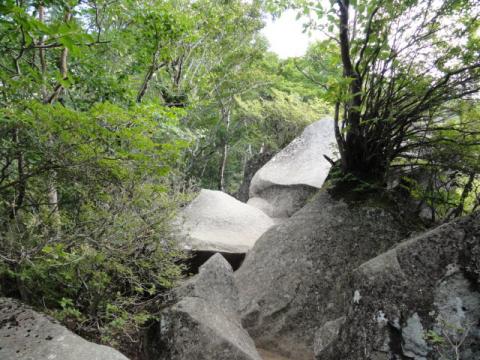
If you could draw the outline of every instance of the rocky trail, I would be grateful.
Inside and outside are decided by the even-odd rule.
[[[251,179],[248,202],[242,202],[222,192],[204,189],[184,211],[179,222],[183,230],[183,245],[196,259],[200,271],[171,292],[170,305],[161,313],[159,322],[148,333],[148,360],[383,360],[392,359],[437,360],[442,355],[461,351],[461,360],[479,360],[480,354],[480,212],[427,231],[410,219],[412,204],[405,204],[402,210],[373,198],[360,201],[348,201],[333,197],[323,186],[331,165],[322,156],[335,157],[333,122],[327,119],[309,125],[303,134],[265,164]],[[113,349],[89,343],[43,316],[5,298],[0,304],[0,359],[35,360],[51,359],[74,360],[87,358],[92,360],[127,359]],[[447,342],[432,344],[427,337],[433,332],[462,343],[461,349],[452,347]],[[40,334],[40,342],[28,336]]]

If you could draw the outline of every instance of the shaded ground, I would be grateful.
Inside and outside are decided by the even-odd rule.
[[[263,360],[292,360],[290,359],[289,359],[280,355],[273,353],[272,352],[260,349],[257,349],[259,353]]]

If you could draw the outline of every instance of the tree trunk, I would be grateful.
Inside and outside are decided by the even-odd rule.
[[[139,103],[141,102],[148,88],[148,85],[153,76],[155,72],[155,64],[152,64],[148,70],[143,82],[142,83],[137,95],[136,102]]]
[[[49,175],[47,186],[47,197],[55,230],[58,232],[60,225],[61,225],[58,201],[59,198],[56,184],[57,174],[53,169]],[[67,47],[63,47],[59,61],[59,69],[63,80],[68,80],[68,59],[69,51]],[[59,99],[64,89],[63,84],[58,83],[54,89],[50,97],[45,98],[44,102],[48,104],[52,104]],[[71,9],[67,7],[64,13],[64,23],[67,24],[71,21],[72,17]],[[46,61],[44,57],[42,61]],[[42,70],[46,70],[46,68],[42,68]],[[52,138],[49,142],[53,142]]]
[[[136,101],[137,103],[141,103],[146,92],[148,88],[149,84],[152,79],[154,74],[161,68],[165,66],[165,61],[159,64],[157,59],[160,48],[160,44],[157,39],[154,51],[152,55],[151,64],[147,71],[147,72],[137,94]]]
[[[69,51],[67,47],[64,47],[61,52],[59,64],[59,69],[63,80],[68,80],[68,59]],[[50,97],[46,99],[45,103],[52,104],[59,99],[64,89],[63,85],[59,82],[55,87]],[[64,21],[66,25],[71,21],[72,17],[71,9],[67,8],[64,15]]]
[[[24,171],[24,155],[22,151],[18,150],[16,155],[17,169],[18,180],[14,196],[11,207],[10,218],[15,219],[18,211],[22,205],[25,197],[26,191],[26,181]],[[16,145],[17,149],[20,149],[20,144],[19,129],[15,127],[13,135],[13,141]]]
[[[59,209],[58,193],[56,181],[57,177],[56,171],[52,170],[50,174],[47,186],[48,186],[48,201],[51,213],[52,218],[52,222],[57,232],[61,224]]]
[[[45,55],[45,50],[42,46],[45,44],[44,40],[45,40],[42,34],[39,39],[39,52],[40,66],[42,83],[41,88],[42,101],[44,102],[47,101],[47,96],[48,96],[46,84],[46,73],[47,67]],[[39,22],[42,23],[44,22],[45,10],[43,3],[44,2],[40,2],[38,6],[38,14]]]
[[[349,10],[350,4],[349,0],[336,0],[340,10],[339,15],[339,31],[340,48],[343,71],[343,77],[349,79],[350,83],[348,89],[348,99],[344,105],[343,120],[347,130],[345,134],[341,134],[339,129],[338,120],[340,107],[338,102],[335,107],[335,134],[340,152],[342,169],[345,174],[352,174],[361,180],[376,181],[382,181],[386,171],[386,160],[383,153],[379,153],[369,142],[370,140],[363,133],[361,121],[361,108],[363,100],[362,93],[363,82],[362,78],[353,65],[351,55],[349,30]]]
[[[225,171],[227,162],[228,152],[228,133],[230,125],[230,110],[222,109],[222,117],[226,127],[224,139],[223,144],[222,155],[220,164],[219,175],[219,184],[218,186],[220,191],[225,191]]]
[[[461,216],[463,214],[465,207],[465,202],[467,198],[471,192],[473,188],[473,184],[475,179],[476,174],[472,172],[469,176],[467,183],[464,188],[462,192],[458,206],[452,210],[450,214],[446,218],[451,219]]]

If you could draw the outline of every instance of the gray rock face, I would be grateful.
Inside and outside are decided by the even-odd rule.
[[[314,355],[314,334],[327,322],[343,316],[346,305],[351,301],[347,284],[352,270],[367,260],[385,251],[405,237],[408,228],[401,224],[387,210],[375,205],[355,203],[348,204],[332,198],[326,190],[322,190],[307,205],[290,218],[269,230],[259,239],[239,270],[235,274],[240,294],[242,321],[244,326],[255,340],[259,348],[281,352],[286,356],[297,360],[312,359]]]
[[[9,360],[78,360],[82,359],[95,360],[128,360],[125,356],[111,348],[89,342],[76,335],[45,315],[39,313],[13,299],[5,298],[0,298],[0,359]]]
[[[480,212],[444,225],[401,243],[393,249],[361,265],[354,273],[351,283],[354,291],[361,294],[361,299],[350,306],[339,336],[329,350],[320,354],[317,359],[327,360],[342,359],[350,360],[371,359],[456,359],[459,353],[459,359],[468,360],[480,359],[480,279]],[[440,342],[432,342],[432,335],[441,338]]]
[[[341,317],[331,321],[326,322],[321,328],[316,331],[314,341],[314,352],[315,356],[322,353],[331,346],[331,345],[338,337],[341,326],[345,323],[345,317]]]
[[[420,318],[418,314],[414,313],[412,316],[407,319],[406,326],[402,330],[402,336],[403,340],[402,349],[403,355],[417,360],[426,360],[426,357],[431,349],[428,345],[425,338],[426,333]]]
[[[255,242],[266,230],[274,224],[273,220],[260,210],[239,201],[229,195],[219,191],[203,189],[194,201],[185,208],[182,215],[183,219],[182,226],[185,236],[185,246],[190,249],[201,251],[236,253],[244,253],[252,248]]]
[[[257,172],[252,180],[250,188],[250,194],[255,193],[273,185],[282,185],[287,186],[300,184],[320,188],[323,184],[328,174],[330,167],[329,163],[323,157],[323,155],[333,156],[335,148],[335,139],[332,119],[322,119],[306,127],[302,135],[293,141]]]
[[[216,254],[201,267],[199,275],[190,280],[176,292],[176,296],[179,300],[176,304],[162,312],[157,343],[158,353],[153,358],[168,360],[222,360],[226,359],[243,360],[261,360],[253,341],[241,326],[238,310],[238,293],[234,283],[233,272],[229,264],[220,254]]]
[[[308,200],[311,197],[319,190],[315,188],[307,185],[295,185],[285,186],[273,185],[257,193],[255,197],[250,198],[247,203],[249,205],[257,208],[275,219],[284,219],[292,216],[296,212],[302,208]]]
[[[229,316],[239,319],[239,306],[238,291],[235,283],[231,266],[224,258],[221,254],[217,253],[210,258],[207,262],[200,267],[198,275],[191,278],[181,286],[175,290],[175,296],[177,300],[189,297],[201,298]]]
[[[332,158],[336,149],[333,123],[333,119],[323,119],[308,126],[302,134],[276,155],[255,174],[250,185],[250,199],[248,203],[259,208],[273,218],[284,218],[290,216],[304,205],[307,199],[323,185],[330,169],[330,164],[323,156],[324,154]]]

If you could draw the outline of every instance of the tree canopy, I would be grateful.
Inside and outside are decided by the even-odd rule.
[[[451,117],[450,109],[453,103],[464,100],[476,101],[480,85],[480,41],[478,31],[479,27],[480,7],[476,1],[353,1],[331,1],[331,7],[320,7],[315,3],[304,4],[306,10],[315,12],[317,16],[327,20],[320,26],[329,39],[322,45],[323,51],[316,62],[324,65],[333,78],[327,88],[335,105],[336,132],[343,172],[352,174],[360,178],[373,178],[383,181],[391,164],[400,159],[422,156],[417,152],[427,153],[426,149],[437,140],[426,135],[445,128],[445,124]],[[314,78],[321,71],[308,69]]]

